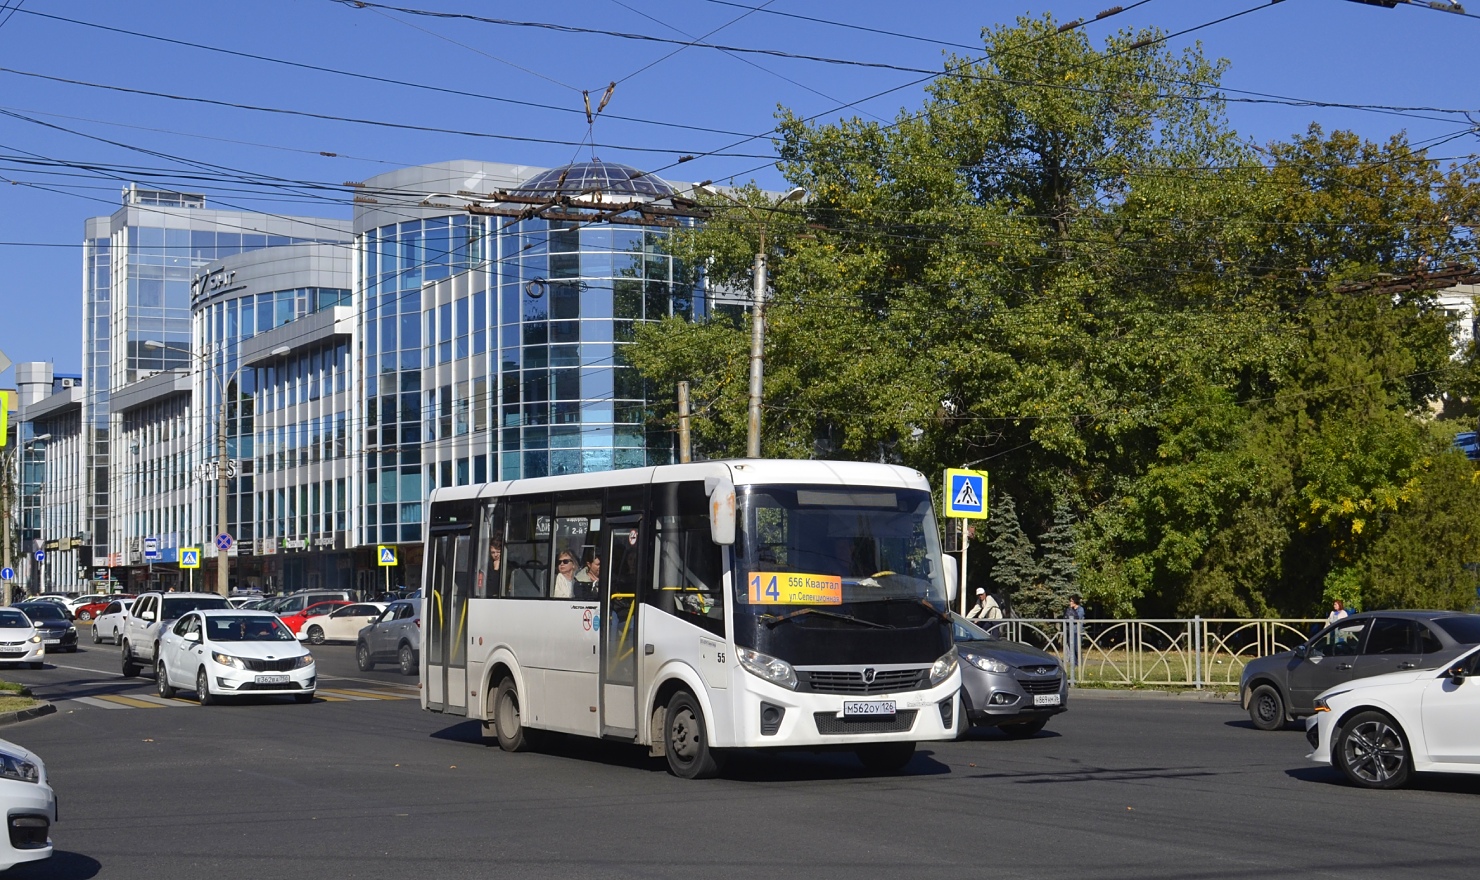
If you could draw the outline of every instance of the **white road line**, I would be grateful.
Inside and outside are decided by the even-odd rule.
[[[162,698],[154,695],[138,694],[121,694],[131,698],[172,708],[189,706],[193,704],[177,700]]]
[[[90,697],[78,697],[70,699],[73,702],[77,702],[96,707],[108,709],[125,709],[136,708],[130,706]]]

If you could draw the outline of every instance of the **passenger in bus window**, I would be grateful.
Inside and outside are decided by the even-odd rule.
[[[583,598],[594,600],[599,599],[601,590],[601,571],[602,561],[601,556],[592,548],[586,551],[584,568],[575,576],[577,581],[584,593]]]
[[[551,594],[552,598],[574,598],[575,573],[576,559],[573,553],[566,548],[558,552],[555,577]]]

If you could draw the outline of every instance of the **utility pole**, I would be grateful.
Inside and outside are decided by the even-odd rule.
[[[679,423],[679,459],[681,463],[689,463],[691,458],[690,408],[689,395],[689,383],[685,381],[680,381],[677,387]]]
[[[218,449],[217,463],[216,532],[217,537],[227,534],[227,502],[228,476],[227,441],[226,436],[228,407],[226,397],[229,387],[223,383],[219,403],[217,431]],[[229,595],[228,577],[229,557],[229,550],[217,545],[217,592],[224,597]]]

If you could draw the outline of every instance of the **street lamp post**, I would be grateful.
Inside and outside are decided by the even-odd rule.
[[[216,516],[216,537],[227,534],[228,520],[227,511],[228,469],[227,442],[226,438],[228,409],[226,401],[228,389],[239,377],[246,364],[238,367],[225,382],[220,382],[220,373],[213,361],[210,369],[219,389],[219,405],[217,417]],[[229,550],[217,547],[217,592],[224,596],[229,595]],[[146,340],[143,344],[145,348],[183,351],[200,361],[207,357],[209,353],[201,353],[155,340]],[[273,354],[286,353],[286,347],[274,349]]]
[[[768,285],[768,269],[766,247],[767,223],[751,205],[711,186],[706,182],[696,188],[722,197],[744,208],[750,213],[758,228],[758,244],[753,267],[751,348],[750,357],[747,435],[747,458],[759,458],[761,454],[761,410],[763,379],[764,315],[766,293]],[[780,197],[775,204],[798,200],[807,194],[804,188],[797,186]]]

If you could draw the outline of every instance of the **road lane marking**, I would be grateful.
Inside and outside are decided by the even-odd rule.
[[[92,697],[78,697],[71,700],[74,702],[79,702],[91,706],[109,709],[125,709],[134,707],[120,704]]]
[[[117,695],[101,695],[98,699],[120,704],[127,707],[134,708],[162,708],[159,704],[149,702],[145,700],[129,696]]]
[[[189,705],[195,705],[196,701],[188,701],[176,698],[162,698],[157,696],[138,694],[133,695],[129,695],[129,699],[135,699],[145,701],[157,705],[174,708]]]
[[[331,689],[319,688],[316,692],[327,700],[331,695],[343,700],[356,701],[371,701],[379,699],[397,699],[393,697],[374,697],[362,694],[356,692],[337,689]]]

